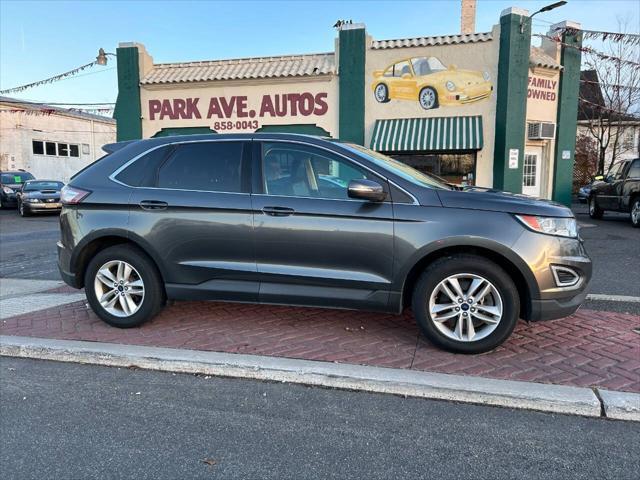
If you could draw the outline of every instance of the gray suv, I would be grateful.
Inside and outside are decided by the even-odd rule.
[[[509,337],[519,318],[533,321],[563,317],[575,312],[585,297],[592,264],[578,235],[575,217],[567,207],[519,195],[484,189],[460,191],[388,157],[362,147],[340,141],[293,134],[239,134],[157,138],[107,145],[105,157],[78,173],[62,191],[61,238],[58,247],[60,273],[70,286],[84,288],[90,306],[105,322],[118,327],[135,327],[156,316],[168,299],[236,301],[341,308],[399,313],[410,306],[422,331],[434,343],[454,352],[475,353],[491,350]]]

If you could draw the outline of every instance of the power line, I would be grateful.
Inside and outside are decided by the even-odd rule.
[[[94,106],[111,105],[115,105],[115,102],[91,102],[85,103],[63,102],[50,102],[26,100],[12,99],[0,99],[0,103],[23,104],[38,106]]]

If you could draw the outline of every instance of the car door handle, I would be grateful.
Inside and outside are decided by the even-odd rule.
[[[295,210],[291,208],[285,207],[267,206],[262,209],[262,211],[264,214],[272,216],[289,216],[295,213]]]
[[[146,210],[163,210],[167,208],[168,207],[168,203],[163,201],[149,200],[144,200],[139,202],[139,206],[143,209]]]

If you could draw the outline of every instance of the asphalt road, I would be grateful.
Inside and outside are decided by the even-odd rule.
[[[607,213],[602,220],[591,220],[587,214],[586,205],[575,205],[574,210],[581,226],[580,233],[585,240],[586,247],[594,263],[594,274],[589,289],[590,293],[619,295],[640,296],[640,230],[632,227],[627,214]],[[0,210],[0,277],[42,279],[53,280],[59,278],[56,262],[56,249],[55,244],[59,237],[57,215],[51,215],[22,218],[13,210]],[[585,303],[586,308],[602,310],[626,312],[640,314],[640,303],[598,302],[590,301]]]
[[[346,478],[527,479],[635,479],[640,465],[640,423],[584,418],[364,393],[331,390],[290,385],[9,358],[0,359],[0,460],[4,479],[83,478],[128,478],[173,479],[184,478],[267,479]]]

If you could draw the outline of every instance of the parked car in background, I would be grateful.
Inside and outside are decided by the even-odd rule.
[[[22,184],[21,188],[17,193],[18,210],[21,216],[25,217],[35,213],[52,212],[59,212],[62,206],[60,200],[61,189],[65,184],[61,182],[52,180],[28,180]]]
[[[34,179],[33,175],[23,170],[17,170],[15,171],[0,171],[0,208],[15,208],[17,205],[17,193],[20,189],[25,181]]]
[[[578,201],[581,203],[587,203],[590,195],[593,182],[590,183],[581,187],[580,188],[577,195]]]
[[[596,181],[593,183],[589,198],[589,214],[591,218],[597,219],[602,218],[605,211],[615,211],[629,213],[632,225],[640,228],[640,158],[632,160],[626,160],[614,164],[607,175],[603,177],[596,177]]]
[[[61,238],[58,246],[60,276],[75,289],[84,287],[90,307],[107,323],[124,328],[137,326],[154,317],[169,299],[218,300],[331,307],[400,313],[410,305],[423,334],[441,347],[461,353],[477,353],[493,349],[508,338],[520,317],[534,321],[570,316],[584,300],[592,269],[571,210],[555,203],[498,191],[458,191],[396,160],[354,144],[309,135],[275,134],[222,134],[156,138],[106,146],[109,155],[77,174],[62,191]]]

